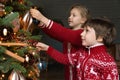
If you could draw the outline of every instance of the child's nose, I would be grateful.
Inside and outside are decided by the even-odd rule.
[[[84,31],[79,35],[82,36],[83,36],[84,32]]]

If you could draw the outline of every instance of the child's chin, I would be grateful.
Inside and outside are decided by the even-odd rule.
[[[86,44],[82,43],[83,46],[86,46]]]

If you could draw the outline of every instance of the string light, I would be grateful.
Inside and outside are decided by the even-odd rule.
[[[5,76],[3,73],[2,75],[3,79]]]

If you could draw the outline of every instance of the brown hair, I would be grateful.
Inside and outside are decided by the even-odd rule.
[[[94,29],[96,33],[97,38],[100,36],[104,37],[103,38],[103,42],[108,48],[111,44],[112,45],[114,38],[115,40],[116,32],[115,25],[111,22],[109,21],[111,20],[99,19],[101,18],[97,18],[95,19],[91,19],[87,21],[86,22],[83,26],[83,27],[87,27],[88,26],[92,28],[94,28]]]

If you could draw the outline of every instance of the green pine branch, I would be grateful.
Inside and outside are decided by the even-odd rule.
[[[12,13],[8,15],[3,18],[0,19],[0,24],[1,22],[0,26],[6,26],[7,27],[8,26],[13,27],[11,23],[15,18],[19,17],[19,13],[17,12],[13,12],[15,13]]]

